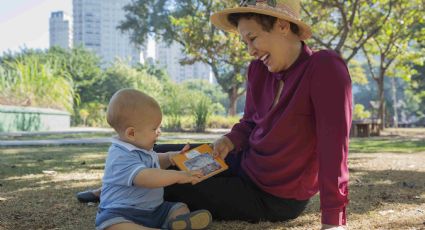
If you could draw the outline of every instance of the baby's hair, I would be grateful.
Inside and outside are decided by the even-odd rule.
[[[159,104],[153,98],[146,94],[140,91],[133,89],[121,89],[114,94],[111,98],[108,106],[107,113],[107,121],[110,126],[115,129],[118,133],[122,133],[127,127],[135,125],[135,119],[143,119],[144,115],[149,111],[156,109],[160,110]]]

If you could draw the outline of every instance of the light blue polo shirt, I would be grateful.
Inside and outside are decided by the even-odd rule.
[[[153,210],[161,204],[163,203],[163,188],[146,188],[133,185],[133,181],[136,175],[143,170],[149,168],[160,168],[158,154],[152,150],[148,151],[148,150],[141,149],[131,144],[113,138],[111,147],[109,149],[106,161],[100,199],[101,201],[99,207],[104,209],[113,208],[133,208],[143,210]]]

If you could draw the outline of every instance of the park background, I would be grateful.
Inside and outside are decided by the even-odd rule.
[[[180,63],[187,66],[199,61],[209,66],[215,79],[214,83],[202,80],[190,80],[178,83],[173,81],[165,69],[152,59],[146,59],[144,63],[130,64],[126,59],[117,59],[111,63],[104,63],[102,58],[83,45],[66,49],[54,46],[46,49],[24,48],[3,52],[0,58],[0,229],[92,229],[97,204],[79,204],[74,197],[76,192],[99,186],[109,139],[114,133],[108,126],[105,119],[106,106],[112,94],[122,88],[135,88],[150,94],[159,101],[164,113],[163,134],[159,143],[210,142],[227,131],[243,114],[246,69],[251,58],[237,35],[222,32],[210,25],[209,16],[214,12],[228,6],[237,5],[237,1],[197,0],[163,0],[147,1],[139,0],[125,7],[126,17],[118,26],[119,31],[130,34],[133,42],[143,47],[150,38],[181,45],[184,56]],[[348,208],[349,227],[353,229],[425,229],[425,82],[424,52],[425,28],[424,1],[399,0],[337,0],[323,1],[303,0],[302,17],[313,29],[313,37],[305,42],[315,49],[331,49],[341,55],[348,65],[353,83],[353,123],[350,144],[350,204]],[[319,203],[316,195],[305,213],[297,220],[281,223],[214,222],[212,229],[319,229]]]

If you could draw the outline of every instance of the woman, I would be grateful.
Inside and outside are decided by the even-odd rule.
[[[229,132],[214,143],[214,154],[219,155],[231,165],[227,172],[193,186],[189,185],[175,185],[165,189],[165,199],[183,201],[193,209],[208,209],[215,219],[257,221],[263,220],[280,221],[296,218],[304,209],[310,197],[320,191],[322,229],[342,229],[346,222],[346,210],[348,190],[348,171],[347,162],[349,131],[351,124],[351,80],[345,63],[337,54],[331,51],[312,52],[303,41],[311,36],[311,28],[299,19],[300,5],[299,0],[265,1],[242,1],[240,7],[228,9],[215,13],[211,18],[213,24],[226,31],[237,32],[246,45],[250,54],[255,60],[249,64],[246,103],[243,118]]]
[[[255,59],[248,68],[246,104],[243,118],[225,135],[214,142],[214,154],[222,157],[230,166],[228,170],[196,185],[174,185],[165,188],[165,200],[185,202],[192,209],[208,209],[215,219],[227,220],[262,221],[283,221],[295,218],[300,215],[313,195],[320,191],[322,229],[343,229],[346,224],[346,206],[348,202],[348,171],[347,162],[349,131],[351,124],[351,80],[345,63],[336,53],[329,51],[313,52],[303,41],[311,36],[311,28],[299,19],[300,7],[299,0],[262,0],[241,1],[241,7],[228,9],[215,13],[211,18],[213,24],[224,30],[238,33],[246,44],[249,52]],[[94,195],[90,192],[85,194]]]

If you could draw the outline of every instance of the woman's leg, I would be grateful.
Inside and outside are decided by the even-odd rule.
[[[257,222],[262,220],[275,221],[282,221],[295,218],[304,210],[308,201],[298,201],[290,199],[284,199],[273,196],[259,189],[243,172],[240,167],[240,154],[229,154],[226,159],[229,169],[213,177],[194,185],[186,184],[176,184],[164,188],[164,199],[168,201],[182,202],[187,204],[191,210],[204,209],[210,211],[214,219],[221,220],[240,220],[252,222]]]
[[[239,177],[212,177],[196,185],[184,184],[176,184],[165,188],[164,199],[168,201],[182,202],[187,204],[191,210],[205,209],[210,211],[214,219],[221,220],[233,220],[237,219],[255,222],[264,219],[263,212],[264,206],[254,190]]]
[[[158,144],[154,145],[153,149],[155,152],[162,153],[172,151],[179,151],[183,149],[183,147],[187,144]],[[190,147],[191,149],[207,143],[192,143],[194,144],[190,144]]]

